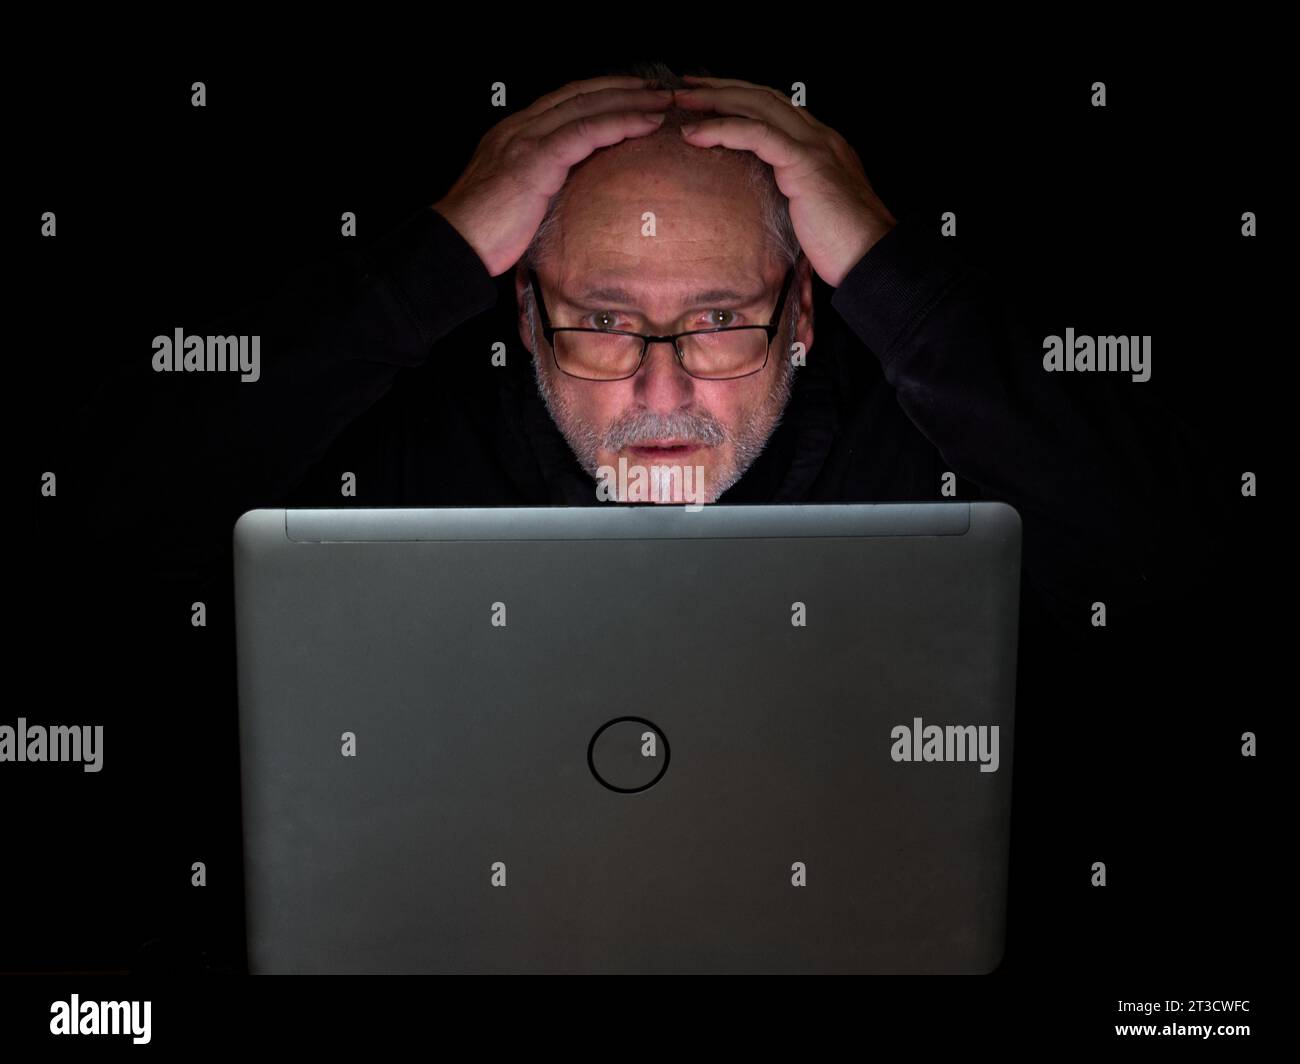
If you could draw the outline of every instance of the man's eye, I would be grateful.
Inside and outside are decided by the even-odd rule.
[[[597,329],[617,329],[624,328],[616,312],[606,311],[597,311],[587,315],[583,325],[587,327]]]
[[[705,328],[719,328],[732,326],[737,324],[737,316],[734,311],[726,309],[719,308],[710,312]]]

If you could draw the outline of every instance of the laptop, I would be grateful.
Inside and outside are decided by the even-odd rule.
[[[1021,542],[1020,515],[1002,502],[877,504],[249,510],[234,525],[238,683],[248,961],[253,973],[990,973],[1004,955]]]

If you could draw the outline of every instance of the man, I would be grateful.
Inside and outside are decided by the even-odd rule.
[[[981,278],[946,246],[934,219],[896,219],[875,194],[855,153],[839,135],[771,89],[723,78],[679,79],[660,69],[652,78],[617,75],[566,85],[502,121],[484,137],[454,188],[361,254],[331,263],[272,303],[221,324],[223,332],[262,336],[262,379],[228,386],[197,409],[165,409],[157,417],[201,427],[172,479],[182,490],[167,509],[184,523],[177,544],[222,549],[241,511],[271,505],[599,505],[609,499],[721,503],[943,500],[945,481],[960,483],[962,498],[994,498],[1014,504],[1024,520],[1024,569],[1029,583],[1064,624],[1083,627],[1093,600],[1142,599],[1159,541],[1158,519],[1131,464],[1101,437],[1041,362],[1042,338],[1022,335]],[[437,343],[498,303],[497,277],[513,269],[519,333],[532,358]],[[814,345],[813,275],[835,290],[830,302],[846,324]],[[665,490],[636,495],[617,475],[636,466],[678,469]],[[429,371],[403,399],[392,386],[403,369]],[[119,488],[134,468],[128,451],[106,480]],[[108,505],[134,494],[116,490]]]
[[[714,502],[736,483],[760,453],[788,401],[794,366],[792,340],[812,348],[812,268],[832,286],[896,223],[868,183],[856,156],[840,137],[772,91],[718,79],[691,89],[642,91],[613,79],[553,94],[503,123],[481,145],[466,175],[434,209],[451,221],[491,271],[520,259],[515,277],[523,340],[531,352],[547,407],[584,469],[594,478],[620,463],[692,462],[705,476],[704,501]],[[536,318],[539,274],[556,324],[632,331],[654,322],[659,329],[725,329],[650,346],[633,338],[568,331],[543,339]],[[707,118],[697,130],[683,130],[684,109],[729,108],[746,119]],[[617,136],[626,138],[569,166],[569,159]],[[661,501],[683,501],[683,481],[673,479],[674,495]],[[781,322],[767,317],[778,306],[789,310]],[[776,325],[778,342],[757,326]]]

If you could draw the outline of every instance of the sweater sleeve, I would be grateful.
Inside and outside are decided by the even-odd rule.
[[[433,209],[425,207],[363,250],[337,257],[294,276],[273,298],[185,332],[260,337],[260,376],[245,382],[236,374],[139,374],[106,390],[119,413],[131,419],[103,463],[94,524],[113,535],[147,520],[187,537],[202,535],[209,551],[224,548],[236,516],[250,508],[285,504],[284,498],[345,428],[387,394],[400,370],[424,363],[435,340],[496,303],[497,287],[481,260],[454,227]]]
[[[905,218],[865,254],[831,296],[832,305],[876,357],[904,412],[941,455],[950,470],[979,487],[981,497],[1011,503],[1023,519],[1022,569],[1059,621],[1073,628],[1086,624],[1091,602],[1121,600],[1135,607],[1149,606],[1156,591],[1152,576],[1165,532],[1156,500],[1157,483],[1165,473],[1180,470],[1187,457],[1174,420],[1154,403],[1140,414],[1138,402],[1121,398],[1120,388],[1146,388],[1125,375],[1121,381],[1071,381],[1043,367],[1043,340],[1010,307],[988,276],[966,264],[934,227]]]

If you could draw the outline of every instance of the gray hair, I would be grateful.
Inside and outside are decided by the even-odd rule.
[[[697,164],[703,159],[728,159],[740,164],[746,188],[758,195],[767,244],[773,254],[787,267],[795,263],[801,250],[789,213],[788,198],[779,190],[772,167],[752,152],[719,146],[703,149],[684,143],[678,131],[680,126],[695,119],[698,113],[676,106],[666,108],[664,123],[654,132],[635,138],[635,142],[647,141],[672,146]],[[551,199],[547,211],[522,259],[525,268],[537,270],[553,250],[557,234],[559,215],[568,185],[568,180]],[[692,86],[663,63],[658,61],[636,63],[624,68],[611,70],[605,73],[638,77],[650,81],[649,88],[686,89]],[[593,155],[609,149],[600,147]],[[587,160],[582,160],[574,169],[580,168]]]

